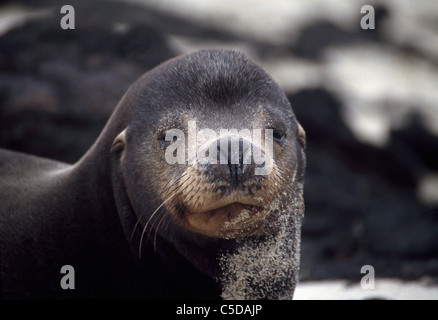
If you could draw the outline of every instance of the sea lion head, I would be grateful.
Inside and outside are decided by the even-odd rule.
[[[173,245],[175,249],[203,272],[216,275],[229,266],[231,259],[210,258],[225,252],[237,252],[242,243],[259,243],[289,230],[297,239],[303,212],[302,198],[305,162],[305,133],[297,121],[288,99],[270,76],[261,68],[241,53],[224,50],[204,50],[171,60],[148,72],[129,88],[119,105],[120,112],[125,120],[112,145],[114,193],[126,234],[132,234],[136,248],[163,240]],[[214,251],[207,261],[201,257],[203,251]],[[297,256],[299,250],[294,247],[292,255]]]

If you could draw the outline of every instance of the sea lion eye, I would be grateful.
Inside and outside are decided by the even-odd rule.
[[[159,134],[159,139],[158,139],[160,143],[162,149],[164,149],[168,147],[171,143],[176,141],[177,140],[177,136],[173,136],[173,140],[171,141],[167,141],[166,138],[166,132],[164,131]]]
[[[273,131],[273,137],[274,141],[278,143],[279,145],[283,146],[286,141],[286,133],[281,129],[274,128]]]

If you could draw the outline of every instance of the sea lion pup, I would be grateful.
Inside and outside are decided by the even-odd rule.
[[[146,73],[127,90],[96,142],[78,162],[72,165],[5,150],[0,151],[0,273],[1,297],[6,298],[212,298],[238,299],[291,299],[298,278],[301,220],[304,212],[303,195],[305,133],[296,120],[289,102],[278,86],[266,72],[241,53],[224,50],[204,50],[173,59]]]

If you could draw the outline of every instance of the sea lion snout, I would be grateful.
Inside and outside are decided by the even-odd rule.
[[[200,170],[209,178],[212,183],[217,182],[223,182],[228,184],[231,189],[238,188],[245,188],[245,183],[255,178],[255,176],[262,175],[259,171],[266,166],[266,156],[272,157],[272,155],[268,155],[265,150],[261,146],[246,138],[241,136],[224,136],[215,140],[208,145],[205,152],[201,151],[205,154],[205,158],[200,160]]]
[[[272,139],[266,139],[262,142],[252,139],[252,135],[231,133],[199,142],[197,148],[197,161],[192,164],[188,164],[181,175],[185,177],[176,188],[180,193],[177,201],[185,208],[184,215],[190,229],[203,234],[216,237],[233,237],[246,236],[264,231],[261,221],[270,215],[270,205],[275,198],[285,190],[284,180],[280,179],[278,169],[273,157]],[[233,229],[228,226],[233,223]]]

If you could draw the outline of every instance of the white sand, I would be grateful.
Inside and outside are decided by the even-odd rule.
[[[350,284],[346,281],[338,280],[314,281],[310,282],[301,282],[297,287],[294,296],[294,300],[347,300],[370,299],[384,299],[407,300],[438,300],[438,285],[430,285],[427,280],[406,282],[395,279],[381,279],[377,278],[375,281],[375,287],[373,290],[369,289],[362,289],[359,283]]]

